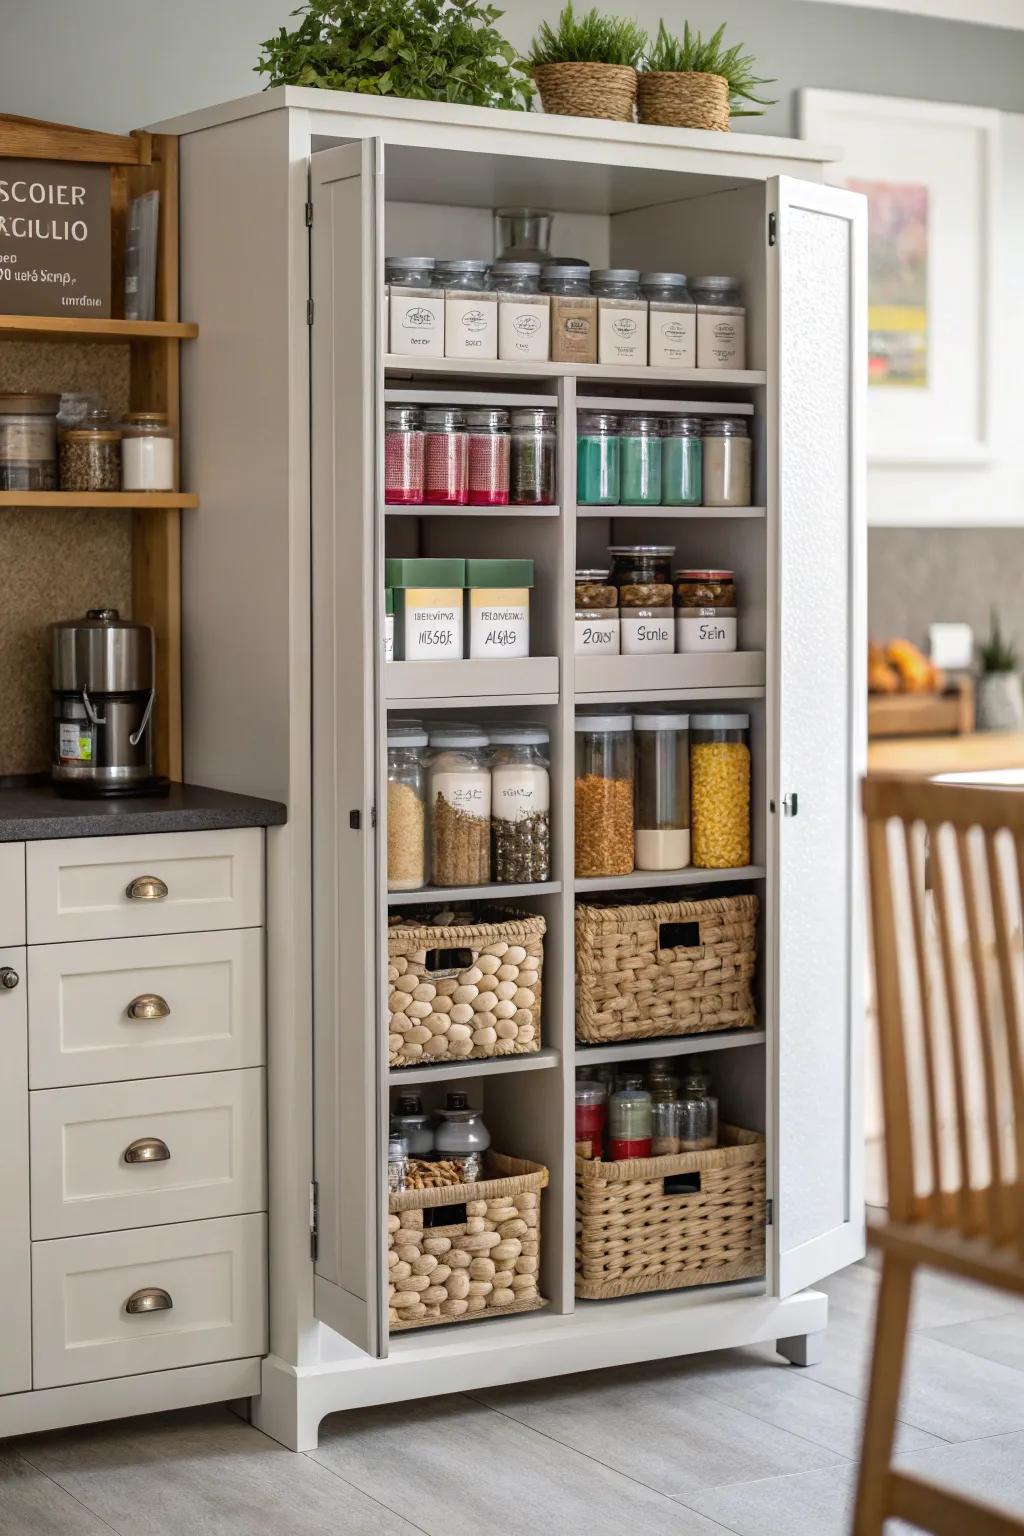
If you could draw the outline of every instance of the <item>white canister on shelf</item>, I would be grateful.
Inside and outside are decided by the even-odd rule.
[[[122,429],[121,452],[122,488],[127,491],[172,491],[176,489],[177,469],[177,440],[166,412],[136,412],[125,415]]]
[[[675,649],[674,612],[671,606],[644,608],[634,608],[623,606],[620,610],[621,640],[621,655],[660,654],[672,653]]]
[[[745,308],[739,303],[740,293],[738,279],[726,276],[706,276],[692,279],[690,287],[697,304],[697,330],[696,363],[697,368],[742,369],[746,368],[745,327]]]
[[[493,360],[498,356],[498,307],[496,294],[487,288],[487,261],[467,259],[437,262],[435,276],[444,293],[444,355],[448,357]]]
[[[689,292],[685,273],[652,272],[641,275],[641,292],[649,307],[649,342],[648,361],[650,366],[688,368],[696,367],[696,306]]]
[[[385,275],[389,293],[389,350],[395,355],[442,357],[444,353],[444,292],[434,279],[435,260],[430,257],[387,258],[385,265]]]
[[[540,264],[535,262],[497,261],[491,266],[490,281],[496,293],[498,305],[498,358],[507,361],[547,361],[550,355],[550,297],[539,292]]]
[[[639,271],[634,269],[599,269],[591,273],[591,289],[597,297],[598,317],[598,361],[603,364],[645,366],[648,362],[648,302],[640,296]]]

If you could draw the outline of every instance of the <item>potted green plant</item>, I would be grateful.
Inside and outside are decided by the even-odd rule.
[[[556,26],[543,22],[532,42],[530,61],[545,113],[633,121],[637,84],[637,66],[647,42],[647,33],[632,20],[600,13],[596,8],[577,16],[570,0],[559,14]]]
[[[1004,638],[998,614],[993,608],[989,639],[980,649],[981,675],[978,681],[976,700],[976,723],[980,730],[1019,730],[1024,728],[1024,689],[1021,681],[1019,656],[1015,646]]]
[[[653,47],[642,64],[638,82],[638,115],[641,122],[671,126],[729,131],[732,117],[760,115],[763,108],[774,103],[755,94],[755,88],[772,82],[753,73],[753,55],[742,54],[743,43],[727,49],[723,46],[724,23],[705,41],[699,31],[692,31],[688,22],[684,23],[682,39],[669,33],[661,19]]]
[[[472,0],[308,0],[291,15],[303,18],[292,31],[283,26],[262,44],[256,72],[268,76],[267,88],[283,84],[519,110],[528,109],[534,92],[528,65],[493,25],[505,13],[493,6]]]

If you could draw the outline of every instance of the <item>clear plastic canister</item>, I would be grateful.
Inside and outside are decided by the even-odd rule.
[[[395,891],[418,890],[426,884],[427,878],[425,749],[428,742],[427,731],[417,722],[393,722],[389,725],[387,743],[387,889]]]
[[[690,862],[689,714],[636,714],[633,721],[636,761],[635,862],[639,870],[664,870],[685,868]]]
[[[692,863],[699,868],[734,868],[748,865],[751,861],[750,824],[751,763],[749,745],[749,714],[693,714],[690,719],[691,744],[690,750]]]
[[[433,883],[442,887],[488,884],[491,872],[491,775],[487,751],[489,739],[484,731],[468,724],[464,726],[438,726],[430,731],[429,790],[429,816],[431,840],[431,863]]]
[[[634,868],[633,745],[631,715],[577,715],[575,722],[575,867],[578,877],[629,874]]]
[[[746,420],[739,417],[713,417],[705,420],[703,437],[703,489],[704,505],[711,507],[726,507],[749,506],[751,501],[751,441]]]

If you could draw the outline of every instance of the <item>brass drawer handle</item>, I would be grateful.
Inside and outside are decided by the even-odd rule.
[[[130,1315],[136,1315],[173,1309],[172,1298],[168,1292],[158,1287],[138,1289],[128,1297],[125,1303],[125,1312]]]
[[[132,999],[126,1008],[126,1013],[129,1019],[151,1021],[165,1018],[170,1015],[171,1010],[166,1000],[158,994],[141,994]]]
[[[20,979],[19,973],[13,968],[8,966],[0,967],[0,987],[6,990],[13,990],[18,986]]]
[[[128,899],[144,901],[157,901],[166,898],[168,894],[168,887],[164,881],[155,875],[140,875],[132,880],[126,888],[126,895]]]
[[[135,1164],[169,1160],[171,1155],[166,1143],[157,1137],[142,1137],[132,1141],[125,1150],[123,1157],[126,1164]]]

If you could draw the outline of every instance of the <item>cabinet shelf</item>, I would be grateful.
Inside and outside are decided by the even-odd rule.
[[[99,342],[107,344],[140,341],[169,341],[193,339],[198,336],[198,324],[178,321],[138,321],[108,318],[91,318],[70,316],[0,315],[0,340]]]
[[[744,369],[676,369],[657,367],[624,368],[606,364],[564,363],[548,361],[526,362],[468,360],[453,358],[415,358],[386,353],[384,360],[385,369],[390,373],[413,377],[446,376],[470,378],[549,378],[570,377],[632,384],[665,383],[722,386],[751,387],[765,384],[767,376],[764,370]]]
[[[557,518],[560,513],[559,505],[525,506],[499,505],[495,506],[407,505],[385,504],[381,506],[381,513],[390,516],[435,517],[479,517],[495,521],[512,518]]]
[[[389,1069],[389,1083],[391,1087],[500,1075],[553,1068],[559,1064],[560,1053],[552,1048],[542,1048],[535,1052],[512,1056],[434,1064],[426,1066]]]
[[[758,650],[691,654],[595,656],[579,655],[575,657],[575,687],[577,700],[614,701],[627,702],[662,695],[676,697],[754,697],[765,685],[765,654]]]
[[[736,519],[765,519],[766,507],[742,507],[726,508],[704,507],[577,505],[577,517],[583,519],[597,518],[614,519],[630,518],[653,519],[700,519],[705,520]]]
[[[557,657],[525,657],[511,660],[479,659],[440,661],[397,661],[387,663],[385,669],[385,692],[389,704],[415,703],[421,707],[519,702],[537,704],[557,704],[559,683],[559,662]]]
[[[675,871],[635,871],[628,875],[589,877],[576,877],[575,890],[577,894],[595,892],[645,889],[655,887],[692,886],[731,881],[744,881],[764,878],[767,870],[758,864],[724,869],[701,869],[691,866]]]
[[[605,1045],[576,1044],[575,1061],[577,1066],[604,1063],[612,1064],[628,1061],[680,1056],[764,1044],[766,1040],[766,1032],[762,1028],[713,1032],[674,1037],[621,1041]]]
[[[87,491],[0,491],[0,507],[75,509],[119,508],[128,510],[197,508],[199,503],[196,493],[167,492],[115,491],[107,492]]]
[[[414,891],[398,892],[389,892],[387,898],[389,906],[407,906],[425,904],[449,904],[455,901],[474,900],[496,901],[520,898],[526,896],[557,894],[563,889],[560,881],[511,884],[499,884],[441,888],[429,887]]]

